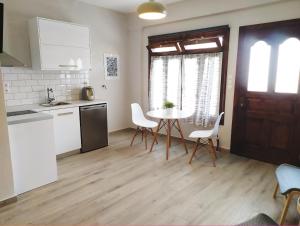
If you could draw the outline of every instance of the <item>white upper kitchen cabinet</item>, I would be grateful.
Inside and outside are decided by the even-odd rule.
[[[81,25],[37,17],[29,21],[29,29],[32,65],[33,69],[40,70],[90,70],[91,68],[90,33],[89,28],[85,26]]]

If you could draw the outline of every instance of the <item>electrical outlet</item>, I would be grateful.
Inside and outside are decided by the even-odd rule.
[[[3,84],[5,93],[8,93],[10,90],[10,82],[4,82]]]

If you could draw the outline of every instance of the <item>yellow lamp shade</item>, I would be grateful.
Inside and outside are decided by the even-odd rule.
[[[144,3],[139,6],[137,11],[141,19],[152,20],[157,20],[166,17],[166,10],[165,6],[160,3],[153,1],[155,0],[151,0],[148,2]]]

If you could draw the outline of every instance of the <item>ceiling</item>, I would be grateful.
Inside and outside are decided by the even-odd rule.
[[[110,9],[124,13],[129,13],[133,12],[137,9],[138,5],[147,1],[149,0],[79,0],[82,2]],[[164,4],[167,4],[175,2],[184,1],[182,0],[157,0],[157,2],[160,2]]]

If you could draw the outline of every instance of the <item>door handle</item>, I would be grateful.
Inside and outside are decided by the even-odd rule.
[[[59,67],[65,68],[72,67],[76,67],[77,68],[79,66],[75,65],[59,65]]]
[[[58,116],[62,116],[71,115],[74,113],[72,112],[67,112],[65,113],[58,113]]]
[[[94,106],[82,107],[79,109],[86,111],[93,110],[97,109],[106,108],[106,105],[96,105]]]
[[[246,102],[245,97],[240,97],[239,100],[239,104],[238,104],[240,108],[245,108],[246,106]]]

